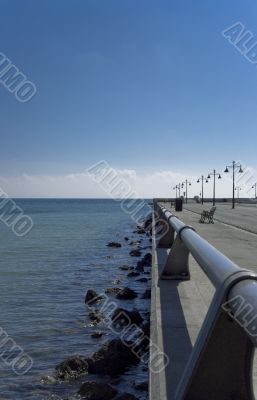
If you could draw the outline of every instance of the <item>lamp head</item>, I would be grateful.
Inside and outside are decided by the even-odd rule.
[[[222,178],[220,173],[218,176],[218,179],[221,179]]]
[[[240,166],[239,173],[243,173],[243,170],[241,164]]]
[[[226,169],[225,168],[224,173],[228,173],[229,171],[227,166]]]
[[[211,178],[210,174],[208,174],[207,179],[210,179]]]
[[[197,182],[198,184],[200,181],[200,179],[198,179]]]

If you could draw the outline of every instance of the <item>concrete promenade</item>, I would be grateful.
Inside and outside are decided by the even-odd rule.
[[[162,269],[169,250],[158,248],[154,239],[153,241],[152,295],[151,324],[151,338],[168,356],[170,361],[167,367],[160,373],[152,372],[150,376],[150,400],[174,400],[176,389],[206,314],[214,293],[214,288],[191,255],[189,260],[191,277],[190,281],[159,280],[159,275]],[[175,213],[173,208],[171,211],[186,224],[193,226],[200,235],[240,267],[250,269],[257,273],[257,208],[253,206],[237,206],[235,210],[231,210],[231,205],[222,205],[218,204],[216,218],[225,223],[215,220],[215,224],[199,224],[199,214],[202,209],[202,205],[188,204],[183,212]],[[254,373],[254,379],[255,393],[257,393],[257,364],[255,360]],[[204,208],[209,209],[212,204],[205,204]],[[163,203],[164,207],[169,208],[167,203]],[[238,228],[231,226],[235,224]]]

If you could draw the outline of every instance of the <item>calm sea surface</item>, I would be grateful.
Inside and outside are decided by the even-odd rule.
[[[24,199],[15,201],[33,219],[34,227],[24,238],[18,237],[0,221],[0,302],[1,306],[0,327],[24,349],[33,359],[33,367],[26,375],[18,376],[0,360],[0,399],[25,400],[40,399],[61,399],[75,394],[83,381],[60,383],[51,379],[56,365],[71,355],[78,354],[87,356],[98,349],[105,341],[112,338],[112,333],[105,327],[100,325],[99,328],[107,333],[101,340],[91,339],[91,333],[95,330],[90,323],[84,301],[85,292],[91,288],[100,293],[108,287],[114,287],[116,278],[121,281],[120,286],[129,286],[139,293],[143,293],[150,283],[144,284],[136,282],[136,278],[127,278],[127,271],[122,271],[118,267],[125,264],[134,266],[138,260],[129,256],[131,248],[124,239],[125,235],[134,240],[140,238],[131,232],[136,227],[132,219],[121,210],[119,203],[111,200],[72,200]],[[131,369],[125,374],[117,388],[136,394],[139,399],[145,399],[144,395],[134,391],[134,384],[147,380],[147,373],[143,364]],[[122,306],[132,309],[136,307],[144,316],[149,310],[149,300],[138,300],[123,302]],[[106,244],[113,240],[121,242],[123,246],[119,249],[107,248]],[[149,247],[149,240],[144,236],[142,246]]]

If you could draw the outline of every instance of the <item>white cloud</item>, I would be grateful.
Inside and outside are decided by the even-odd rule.
[[[32,175],[25,173],[18,176],[0,177],[0,187],[11,197],[70,197],[74,198],[99,197],[106,198],[110,197],[108,193],[85,172],[72,173],[65,175]],[[139,173],[135,170],[131,169],[120,169],[115,171],[117,172],[117,180],[123,179],[136,194],[137,197],[145,198],[160,197],[175,197],[174,186],[187,178],[193,183],[188,189],[189,197],[200,194],[201,188],[201,183],[196,183],[198,176],[190,176],[190,171],[187,176],[169,170],[157,171],[150,173]],[[221,180],[217,180],[216,187],[216,191],[217,197],[231,197],[232,186],[230,177],[223,176]],[[212,179],[209,182],[204,184],[204,193],[205,197],[211,197],[213,188]],[[240,192],[240,196],[247,196],[247,191],[245,188]]]

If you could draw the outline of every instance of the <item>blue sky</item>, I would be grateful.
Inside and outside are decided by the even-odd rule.
[[[256,150],[257,138],[257,68],[249,62],[221,35],[221,31],[240,20],[257,37],[257,4],[254,0],[236,1],[186,0],[68,0],[1,0],[0,49],[37,87],[37,93],[29,103],[19,103],[13,94],[0,84],[1,122],[0,175],[6,179],[24,174],[52,176],[78,173],[103,158],[116,168],[134,170],[141,174],[150,174],[160,171],[168,170],[179,174],[207,174],[212,167],[220,168],[234,159],[239,160],[252,167],[257,168]]]

